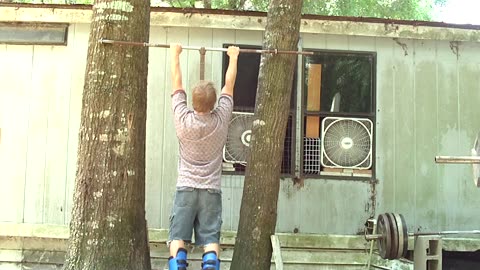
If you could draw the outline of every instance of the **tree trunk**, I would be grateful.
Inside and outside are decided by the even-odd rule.
[[[228,0],[228,7],[229,9],[238,10],[242,10],[244,9],[246,0]]]
[[[148,51],[147,47],[117,46],[98,43],[99,38],[133,41],[149,41],[150,0],[95,0],[90,34],[82,105],[77,168],[73,210],[70,226],[70,241],[64,270],[93,270],[128,269],[151,270],[145,214],[145,145]]]
[[[212,1],[210,0],[204,0],[204,8],[207,9],[211,9],[212,7]]]
[[[255,111],[255,118],[252,131],[251,150],[247,163],[240,217],[231,270],[256,269],[256,270],[269,269],[272,251],[270,236],[275,233],[277,214],[277,205],[283,148],[289,111],[293,76],[295,70],[296,56],[287,54],[271,55],[264,54],[261,59]],[[263,47],[268,49],[297,50],[302,6],[302,0],[271,0],[268,15]]]
[[[228,0],[228,9],[231,9],[236,10],[238,5],[237,4],[237,0]]]

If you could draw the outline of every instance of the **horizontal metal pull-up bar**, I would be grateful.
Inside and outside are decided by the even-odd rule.
[[[136,46],[153,47],[166,48],[170,48],[170,45],[166,44],[158,44],[142,42],[120,41],[116,40],[104,39],[103,38],[99,40],[99,43],[106,44],[119,45]],[[294,54],[309,55],[313,55],[313,52],[303,51],[292,51],[284,50],[270,49],[266,50],[262,49],[240,49],[239,51],[242,53],[260,53],[283,54]],[[199,51],[203,49],[207,51],[214,51],[227,52],[228,48],[215,48],[195,46],[182,46],[183,49],[190,50],[197,50]]]
[[[445,163],[464,164],[480,164],[480,157],[472,156],[436,156],[435,158],[435,162],[438,163]]]

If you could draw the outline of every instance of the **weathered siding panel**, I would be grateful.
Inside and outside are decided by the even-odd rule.
[[[295,194],[290,196],[299,198],[299,204],[289,205],[293,211],[298,211],[296,223],[297,227],[288,230],[285,232],[294,232],[293,229],[297,228],[300,233],[342,234],[353,234],[360,233],[363,229],[365,221],[369,218],[369,212],[370,186],[364,182],[357,181],[329,180],[312,179],[306,181],[302,188],[291,187],[290,191]],[[279,222],[291,217],[284,216]],[[279,209],[279,211],[284,211],[284,209]]]
[[[149,53],[147,110],[146,131],[146,169],[146,208],[146,216],[149,227],[159,228],[163,214],[162,210],[163,196],[162,190],[167,188],[162,178],[163,167],[162,167],[164,155],[163,146],[163,135],[165,131],[164,127],[166,102],[167,94],[163,91],[167,91],[164,87],[169,74],[163,71],[168,69],[167,60],[169,54],[166,49],[151,49]],[[167,35],[166,29],[161,27],[152,27],[150,33],[150,42],[157,43],[166,43]]]
[[[165,103],[162,113],[164,126],[162,127],[163,131],[162,137],[158,139],[163,140],[163,148],[160,150],[163,151],[162,165],[162,172],[160,180],[162,182],[161,199],[162,197],[161,209],[160,228],[168,228],[169,222],[169,217],[173,201],[173,196],[175,189],[177,173],[176,169],[178,162],[177,158],[178,154],[178,143],[175,134],[171,106],[171,95],[172,91],[170,73],[170,54],[167,52],[165,74],[165,81],[164,88],[159,91],[163,91]],[[186,29],[168,28],[166,33],[167,35],[167,44],[172,43],[188,44],[188,30]],[[183,81],[183,85],[185,88],[188,84],[188,54],[185,50],[180,57],[180,64],[182,69]]]
[[[395,137],[395,121],[394,117],[395,103],[395,84],[396,80],[393,61],[394,55],[393,41],[390,39],[375,39],[375,45],[377,54],[376,79],[376,127],[375,131],[376,161],[376,175],[378,182],[376,193],[393,199],[395,195],[395,163],[391,162],[394,158],[396,149],[392,143]],[[393,200],[378,205],[377,211],[382,211],[386,209],[392,208],[395,201]]]
[[[459,115],[459,90],[458,61],[457,56],[449,50],[445,49],[441,50],[441,44],[438,44],[438,51],[437,55],[438,65],[438,95],[437,100],[438,112],[437,119],[438,123],[437,128],[438,139],[437,146],[437,153],[445,155],[465,155],[459,145],[458,123]],[[435,186],[440,198],[438,208],[440,209],[437,220],[440,228],[446,228],[451,224],[456,224],[456,216],[462,214],[457,210],[462,207],[460,200],[443,199],[446,198],[460,198],[459,189],[460,185],[454,184],[462,170],[462,165],[437,165],[437,171],[438,179]]]
[[[301,34],[302,44],[303,47],[306,48],[305,51],[307,48],[326,49],[326,35],[305,34]]]
[[[217,94],[221,93],[221,88],[223,87],[222,83],[222,79],[224,75],[221,70],[223,63],[223,53],[211,52],[206,55],[207,58],[211,58],[211,65],[206,65],[205,68],[210,75],[205,77],[209,79],[214,82],[217,89]],[[213,29],[212,34],[212,42],[211,46],[216,48],[223,47],[224,44],[235,44],[236,31],[233,31],[221,29]]]
[[[64,200],[65,215],[64,224],[69,224],[71,217],[71,213],[73,205],[73,195],[75,183],[78,144],[82,101],[86,62],[88,45],[89,32],[90,24],[74,24],[69,27],[69,37],[68,44],[73,54],[68,57],[71,59],[70,91],[69,109],[66,113],[68,114],[68,133],[66,181],[64,193],[65,193],[65,202]]]
[[[459,63],[458,67],[459,81],[459,97],[458,126],[459,149],[463,155],[468,155],[473,147],[474,140],[480,130],[480,43],[459,43]],[[472,169],[471,165],[458,165],[462,172],[450,178],[449,186],[458,185],[459,197],[446,198],[449,201],[459,200],[459,204],[456,210],[456,228],[469,230],[478,229],[480,222],[480,215],[478,215],[478,205],[480,205],[480,190],[473,185]],[[452,44],[445,43],[445,47],[450,47]],[[454,53],[455,49],[453,46],[452,50]]]
[[[64,223],[64,208],[65,194],[64,189],[65,183],[68,128],[68,105],[70,90],[68,82],[70,74],[67,62],[69,53],[65,47],[41,46],[33,46],[33,66],[31,82],[31,95],[28,101],[29,107],[29,121],[25,183],[25,200],[24,221],[32,223]]]
[[[415,165],[414,124],[414,72],[413,68],[414,60],[414,42],[410,40],[397,40],[392,44],[394,47],[394,54],[395,86],[394,90],[395,102],[395,113],[393,117],[395,125],[393,141],[395,149],[395,159],[388,161],[395,164],[395,177],[389,181],[394,181],[395,188],[394,193],[394,197],[385,199],[385,201],[393,199],[393,207],[389,209],[385,207],[385,211],[393,211],[402,213],[409,222],[409,224],[415,222],[415,184],[416,180],[414,171]]]
[[[344,50],[344,51],[348,50],[349,41],[349,37],[345,35],[325,35],[325,40],[326,44],[325,49],[332,50]]]
[[[422,220],[421,224],[416,224],[418,229],[430,231],[437,227],[436,215],[437,217],[438,194],[432,184],[437,180],[436,168],[432,158],[436,155],[437,147],[437,137],[436,133],[437,127],[437,103],[436,105],[437,94],[436,43],[433,41],[415,41],[414,47],[415,51],[415,86],[414,84],[415,140],[415,177],[416,181],[415,185],[416,203],[415,220]]]
[[[478,122],[479,113],[477,104],[480,100],[479,57],[475,52],[479,47],[477,43],[460,44],[458,60],[456,52],[456,44],[443,41],[421,41],[395,40],[394,47],[393,67],[394,73],[391,77],[395,86],[394,113],[382,110],[383,102],[389,98],[382,88],[377,88],[377,100],[379,104],[378,119],[391,118],[395,123],[394,135],[388,138],[377,138],[377,158],[381,159],[388,147],[394,147],[395,159],[386,161],[396,167],[393,179],[380,179],[386,175],[384,167],[377,163],[380,181],[383,185],[379,194],[380,207],[378,213],[387,211],[403,213],[411,231],[451,230],[472,229],[480,222],[474,206],[479,204],[478,191],[472,184],[471,165],[436,165],[433,158],[437,155],[468,155],[479,127]],[[379,70],[383,69],[380,57],[381,51],[379,47]],[[376,128],[381,129],[382,120]]]
[[[10,62],[7,57],[3,59],[2,66],[6,68],[1,81],[6,85],[2,92],[5,104],[2,108],[14,121],[14,128],[21,128],[25,123],[26,131],[22,132],[3,125],[4,131],[8,131],[6,138],[14,136],[17,140],[22,138],[22,142],[11,141],[7,143],[13,148],[2,151],[2,156],[10,160],[2,162],[7,168],[3,171],[16,170],[17,177],[6,175],[1,179],[10,182],[1,188],[16,198],[7,203],[1,204],[6,206],[17,200],[22,200],[21,204],[16,202],[14,208],[18,216],[17,220],[11,220],[7,217],[0,217],[5,221],[20,221],[32,223],[47,223],[62,224],[65,220],[65,191],[67,168],[67,145],[69,126],[70,79],[72,74],[70,70],[70,57],[75,54],[69,47],[57,46],[34,46],[30,45],[20,46],[7,45],[1,47],[5,49],[5,56],[15,57],[16,63]],[[24,89],[28,94],[19,99],[7,92],[7,85],[13,86],[18,95]],[[11,157],[22,153],[26,157],[21,163],[12,165]],[[22,189],[21,193],[16,194],[15,188],[8,189],[9,184],[14,184]],[[9,107],[15,107],[23,112],[16,114],[15,110],[9,111]],[[68,40],[72,41],[72,34]],[[1,211],[4,215],[8,211]],[[24,66],[16,66],[22,63]],[[17,114],[15,118],[10,116]],[[10,196],[2,196],[8,199]]]
[[[280,183],[280,188],[277,206],[277,222],[276,226],[277,231],[286,232],[293,232],[296,227],[299,231],[301,227],[300,221],[301,207],[301,196],[306,194],[301,191],[305,188],[300,185],[293,185],[292,179],[283,179]],[[324,217],[325,207],[315,207],[316,211],[315,216],[309,217],[312,219],[311,223],[322,224],[321,222],[316,223],[317,219],[321,219]],[[319,205],[322,199],[318,191],[313,194],[317,201],[311,199],[312,205]]]
[[[222,179],[222,220],[223,218],[222,230],[237,231],[238,227],[240,210],[242,197],[243,193],[243,186],[244,176],[236,175],[224,175]]]
[[[46,146],[48,150],[45,157],[45,173],[44,218],[44,223],[62,224],[65,219],[65,211],[64,207],[65,197],[68,149],[68,134],[69,120],[67,112],[69,108],[70,94],[71,88],[69,82],[72,75],[69,57],[72,53],[69,47],[58,46],[52,48],[45,56],[43,61],[57,63],[49,69],[51,79],[44,88],[50,92],[48,102],[47,127]]]
[[[480,115],[479,105],[480,101],[480,71],[479,67],[480,57],[478,53],[480,47],[478,43],[458,44],[459,48],[457,64],[447,66],[454,70],[449,75],[452,79],[450,93],[452,100],[448,101],[440,95],[445,105],[439,105],[438,113],[451,114],[449,122],[439,121],[439,126],[446,131],[439,134],[440,140],[439,155],[468,155],[473,146],[473,142],[480,127],[479,119]],[[469,230],[477,228],[480,221],[478,210],[475,206],[480,204],[480,197],[472,182],[472,170],[470,165],[439,165],[439,177],[444,184],[441,190],[441,199],[445,205],[441,212],[440,217],[446,217],[447,223],[442,225],[439,229],[455,228]],[[449,53],[451,63],[456,58],[455,43],[442,42],[445,53]],[[462,70],[466,62],[471,63],[468,70]],[[445,138],[452,136],[450,140]]]
[[[348,50],[354,51],[375,52],[376,52],[376,43],[377,39],[375,38],[370,37],[352,36],[348,36]]]
[[[189,91],[190,94],[194,86],[200,79],[200,52],[193,50],[187,50],[181,53],[186,55],[184,57],[188,55],[188,62],[187,67],[183,71],[188,79],[187,84],[184,85]],[[212,35],[213,31],[212,29],[196,28],[189,28],[188,30],[189,36],[187,45],[191,46],[195,46],[212,47]],[[205,77],[205,80],[211,80],[212,75],[211,73],[212,61],[212,55],[213,53],[221,55],[222,53],[208,51],[205,55],[205,69],[204,73]],[[218,70],[213,71],[219,73],[217,72],[221,71],[221,66],[218,66]],[[191,95],[189,95],[189,104],[191,104]]]
[[[394,159],[386,161],[395,165],[395,174],[393,179],[382,179],[389,182],[394,181],[393,185],[395,186],[393,197],[386,197],[381,201],[392,208],[383,208],[384,211],[403,213],[408,225],[413,225],[415,222],[416,197],[415,188],[415,118],[414,112],[415,108],[414,99],[415,94],[414,89],[414,83],[415,79],[414,70],[414,42],[410,40],[396,40],[391,43],[394,48],[393,64],[394,74],[394,114],[391,118],[394,122],[394,137],[384,139],[386,144],[381,146],[384,148],[395,147]],[[378,95],[383,95],[383,93],[378,93]]]
[[[25,199],[24,222],[33,223],[42,223],[44,220],[44,207],[45,187],[46,181],[45,174],[46,154],[48,151],[47,145],[48,121],[49,98],[52,94],[50,82],[55,79],[54,73],[46,74],[42,71],[51,70],[56,63],[48,60],[53,47],[27,46],[33,49],[32,66],[32,76],[28,79],[31,83],[30,89],[31,93],[30,98],[26,101],[29,107],[29,121],[27,147],[27,156],[25,180]],[[48,179],[49,181],[55,179]]]
[[[33,46],[0,45],[0,100],[1,104],[0,111],[1,138],[0,147],[0,170],[2,174],[0,178],[0,221],[23,222],[23,216],[25,189],[25,178],[27,158],[27,149],[29,122],[29,102],[32,97],[31,82],[32,70]]]

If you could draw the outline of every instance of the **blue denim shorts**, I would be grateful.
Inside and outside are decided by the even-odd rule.
[[[188,243],[192,241],[192,233],[195,232],[195,244],[199,246],[204,246],[208,244],[219,243],[220,237],[220,233],[222,222],[222,202],[220,190],[206,189],[199,189],[187,187],[178,187],[175,194],[172,212],[170,218],[169,241],[176,240],[182,240]]]

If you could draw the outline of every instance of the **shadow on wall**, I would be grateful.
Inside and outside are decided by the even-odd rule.
[[[442,257],[443,265],[443,270],[469,270],[480,269],[480,251],[472,252],[453,252],[443,251],[443,259]]]

